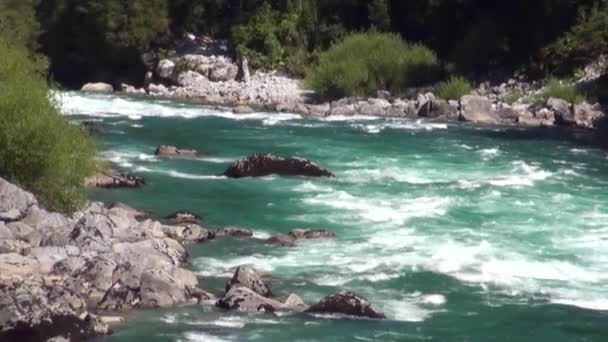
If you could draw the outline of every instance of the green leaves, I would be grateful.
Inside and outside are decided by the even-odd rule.
[[[378,90],[383,89],[398,92],[406,87],[417,86],[435,80],[440,69],[438,60],[434,52],[422,45],[404,42],[398,35],[371,32],[352,34],[319,55],[319,63],[308,72],[306,81],[308,85],[325,97],[334,98],[357,95],[372,95]]]

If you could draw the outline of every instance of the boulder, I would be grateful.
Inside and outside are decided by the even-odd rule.
[[[111,84],[103,83],[99,82],[101,83],[88,83],[84,85],[81,89],[82,92],[97,93],[112,93],[114,90]]]
[[[499,122],[499,117],[492,111],[492,103],[489,99],[475,95],[466,95],[461,98],[460,103],[461,111],[459,119],[462,121],[487,124],[495,124]]]
[[[349,316],[373,318],[376,319],[384,319],[386,318],[385,314],[373,306],[372,304],[362,297],[352,292],[346,291],[342,291],[336,294],[328,296],[323,299],[318,303],[312,306],[304,312],[316,314],[340,314]]]
[[[449,102],[445,100],[437,99],[432,98],[422,103],[418,109],[417,115],[420,117],[431,118],[452,118],[457,117],[458,109],[453,107]]]
[[[272,299],[264,297],[246,287],[240,286],[233,286],[227,294],[217,302],[216,306],[223,309],[249,313],[270,313],[287,308],[284,304]]]
[[[227,293],[234,287],[245,287],[250,289],[256,293],[264,297],[272,297],[272,292],[269,286],[265,284],[265,283],[257,272],[253,268],[245,266],[239,266],[236,270],[231,280],[227,282],[225,289]]]
[[[194,149],[181,149],[174,146],[166,145],[159,145],[155,151],[156,156],[166,157],[189,158],[195,158],[199,156],[199,152]]]
[[[235,227],[225,227],[221,232],[222,235],[226,237],[244,237],[248,238],[253,237],[253,233],[250,229]]]
[[[143,219],[149,216],[148,214],[142,211],[136,209],[126,204],[119,202],[115,202],[110,205],[109,208],[110,211],[120,212],[121,214],[132,217],[136,219]]]
[[[310,161],[302,158],[294,157],[285,158],[276,156],[269,154],[255,154],[236,162],[229,167],[223,174],[230,178],[257,177],[261,177],[274,174],[284,176],[298,176],[321,177],[335,177],[332,173],[327,170],[322,168]]]
[[[25,278],[30,277],[34,275],[38,275],[40,271],[40,266],[37,260],[33,258],[14,253],[10,253],[6,254],[0,254],[0,279],[4,277],[16,277]]]
[[[574,118],[576,126],[582,128],[592,128],[596,127],[596,123],[601,119],[605,117],[605,115],[601,108],[597,105],[594,106],[586,102],[584,102],[574,106]]]
[[[568,102],[564,100],[555,98],[549,98],[547,101],[547,108],[554,113],[555,117],[555,124],[560,125],[572,126],[576,124],[576,120],[573,109],[572,105]]]
[[[369,99],[371,100],[359,102],[356,107],[357,112],[362,115],[375,116],[384,116],[386,113],[386,108],[390,108],[390,104],[387,100],[381,99]]]
[[[357,112],[354,105],[352,104],[339,104],[333,105],[333,103],[329,113],[330,116],[352,116],[356,114]]]
[[[107,325],[103,324],[97,317],[86,312],[84,300],[76,293],[67,288],[60,286],[47,287],[43,283],[32,280],[26,280],[4,279],[0,278],[0,337],[0,341],[46,341],[52,339],[63,339],[71,341],[80,341],[90,337],[109,333],[110,331]]]
[[[238,69],[237,65],[229,63],[223,64],[216,64],[209,72],[208,77],[211,81],[216,82],[221,82],[230,81],[235,79],[238,73]]]
[[[162,95],[168,92],[168,90],[165,86],[161,84],[156,84],[152,83],[148,85],[148,92],[153,95]]]
[[[24,217],[32,206],[36,205],[37,201],[32,194],[23,190],[2,178],[0,176],[0,221],[7,222],[17,221]]]
[[[159,77],[166,80],[173,80],[175,75],[175,64],[173,61],[166,59],[162,59],[164,60],[159,61],[156,71]]]
[[[277,234],[267,240],[267,243],[279,246],[286,247],[291,247],[295,246],[296,238],[290,235],[286,234]]]
[[[92,188],[112,189],[117,188],[139,188],[145,185],[145,181],[143,177],[132,175],[123,171],[119,171],[111,170],[109,171],[103,172],[88,178],[85,181],[86,186]]]

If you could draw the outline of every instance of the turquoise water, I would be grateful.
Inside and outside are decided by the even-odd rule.
[[[556,132],[405,120],[382,120],[371,117],[339,117],[322,120],[303,119],[296,115],[263,113],[236,115],[209,108],[166,101],[149,101],[68,93],[63,96],[64,112],[77,120],[99,120],[106,130],[99,142],[104,156],[122,168],[144,176],[148,184],[142,190],[98,191],[93,197],[107,202],[121,201],[162,216],[183,208],[202,214],[208,227],[240,226],[253,229],[259,239],[295,228],[323,228],[337,233],[338,240],[303,243],[294,248],[278,248],[253,240],[221,240],[189,247],[192,264],[203,288],[220,293],[233,267],[247,263],[276,275],[272,290],[282,296],[297,293],[309,304],[341,289],[351,289],[368,298],[388,315],[387,321],[324,319],[297,314],[280,316],[236,314],[202,306],[135,312],[127,323],[116,328],[115,334],[100,341],[452,341],[608,341],[608,159],[604,151],[571,143]],[[257,179],[229,180],[220,175],[232,161],[254,152],[266,152],[310,158],[337,175],[336,179],[282,178],[273,176]],[[156,159],[152,153],[159,143],[199,149],[204,157],[188,161]]]

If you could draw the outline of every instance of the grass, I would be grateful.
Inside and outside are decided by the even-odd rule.
[[[464,95],[470,94],[473,89],[472,85],[468,80],[463,77],[457,76],[453,76],[449,79],[441,83],[436,91],[436,95],[440,98],[447,100],[456,100],[460,99]]]

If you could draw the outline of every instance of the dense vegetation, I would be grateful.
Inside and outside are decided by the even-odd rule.
[[[308,72],[307,83],[311,87],[324,96],[333,98],[356,95],[373,95],[376,90],[383,89],[397,92],[406,87],[422,85],[435,80],[439,74],[439,62],[434,52],[423,46],[404,42],[398,35],[375,33],[361,33],[351,35],[324,52],[320,54],[318,64]]]
[[[34,46],[32,26],[24,25],[7,25],[18,12],[0,12],[0,62],[0,149],[0,176],[21,185],[37,194],[42,203],[53,210],[68,211],[76,208],[85,198],[83,179],[95,171],[95,144],[80,128],[69,123],[61,116],[53,102],[48,98],[49,88],[44,77],[47,65],[46,60],[40,56],[33,54],[31,50]],[[15,4],[19,3],[24,4],[21,0],[14,0]],[[18,20],[14,24],[22,24]],[[20,38],[24,44],[19,43]]]
[[[145,70],[170,47],[175,37],[187,31],[232,39],[236,56],[247,56],[253,65],[272,68],[283,67],[295,73],[302,73],[325,50],[349,33],[371,30],[398,33],[405,41],[422,44],[435,51],[447,71],[474,77],[495,70],[507,73],[520,70],[541,75],[552,72],[568,73],[600,53],[608,51],[607,0],[519,0],[505,1],[461,0],[457,1],[399,0],[95,0],[0,0],[0,12],[11,13],[12,18],[0,24],[20,30],[22,26],[33,30],[17,37],[27,41],[30,48],[40,44],[50,60],[51,76],[67,86],[79,86],[87,80],[139,83],[143,81]],[[40,24],[20,17],[29,15],[34,9]],[[39,31],[43,34],[38,41],[31,38]]]

